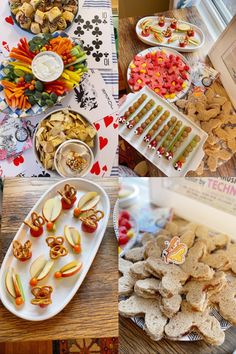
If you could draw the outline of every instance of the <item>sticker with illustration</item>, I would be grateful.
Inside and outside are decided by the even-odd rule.
[[[4,116],[0,123],[0,160],[4,160],[15,156],[32,147],[32,143],[31,136],[32,133],[26,121],[22,121],[17,118],[13,118],[6,116]]]
[[[185,261],[185,257],[188,250],[188,248],[186,244],[181,242],[180,238],[178,236],[174,236],[170,241],[165,241],[165,248],[162,252],[162,257],[165,263],[168,264],[172,263],[173,264],[183,264]]]

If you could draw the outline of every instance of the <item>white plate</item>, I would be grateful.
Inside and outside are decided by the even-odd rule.
[[[31,299],[33,298],[29,284],[30,276],[29,269],[31,264],[36,258],[42,254],[49,258],[49,248],[45,241],[46,232],[38,238],[31,238],[28,227],[22,224],[14,239],[24,243],[29,238],[32,242],[32,259],[24,263],[17,260],[13,255],[11,243],[3,262],[0,273],[0,297],[3,304],[9,311],[18,317],[32,321],[40,321],[48,319],[59,313],[71,300],[81,285],[86,275],[92,264],[103,238],[107,225],[110,213],[110,203],[107,193],[98,185],[90,181],[83,179],[67,179],[59,182],[53,186],[43,195],[25,218],[29,220],[32,210],[41,213],[44,202],[48,199],[57,195],[57,190],[63,190],[64,185],[67,183],[74,185],[78,190],[77,195],[77,200],[86,192],[91,191],[95,191],[99,193],[101,198],[97,208],[104,211],[105,216],[99,223],[98,229],[92,234],[86,234],[81,231],[81,223],[77,219],[73,218],[73,208],[67,211],[63,211],[56,224],[56,230],[55,235],[64,235],[64,226],[67,225],[77,227],[81,235],[81,239],[82,253],[78,255],[72,252],[71,248],[65,239],[65,244],[69,251],[68,255],[57,260],[48,276],[43,280],[39,282],[39,285],[50,285],[53,287],[52,300],[52,304],[43,309],[30,303]],[[18,308],[14,304],[5,287],[5,278],[6,272],[9,267],[15,267],[21,278],[25,294],[26,301],[24,305]],[[54,272],[73,260],[78,260],[84,263],[81,270],[78,274],[67,278],[59,279],[54,278]]]
[[[194,52],[198,50],[204,45],[205,41],[205,36],[201,29],[197,26],[188,22],[186,22],[179,20],[178,21],[179,24],[186,24],[190,26],[194,29],[195,33],[194,39],[195,39],[199,42],[198,46],[191,45],[187,45],[187,46],[183,48],[178,45],[178,39],[176,42],[170,43],[172,44],[167,43],[168,38],[164,38],[164,42],[162,43],[158,42],[155,38],[153,34],[151,33],[149,37],[146,37],[142,36],[142,31],[140,26],[143,21],[147,20],[151,20],[157,23],[158,19],[158,16],[149,16],[139,20],[136,26],[136,33],[139,39],[146,44],[153,46],[162,46],[174,49],[180,52]],[[170,18],[166,18],[166,24],[164,27],[160,27],[160,30],[165,30],[170,24],[171,20]],[[174,32],[180,37],[185,35],[185,32]]]
[[[158,46],[154,47],[152,47],[144,50],[136,55],[139,56],[144,56],[149,53],[156,51],[166,50],[165,51],[168,55],[172,54],[176,56],[179,56],[184,63],[190,67],[190,65],[185,57],[173,49],[165,48],[165,49]],[[185,83],[186,81],[186,87],[176,95],[174,99],[168,99],[162,98],[169,102],[174,102],[186,95],[191,85],[192,80],[191,76],[191,72],[188,72],[188,79],[184,80]],[[129,87],[132,92],[134,92],[132,88],[129,84],[130,75],[131,71],[130,66],[133,62],[133,60],[129,65],[127,72],[127,80]]]
[[[170,110],[170,117],[173,116],[182,121],[184,125],[190,126],[192,130],[189,136],[176,152],[173,160],[169,161],[163,157],[159,158],[155,151],[148,149],[148,143],[145,143],[143,139],[149,129],[155,124],[156,120],[152,122],[151,126],[140,135],[139,136],[134,134],[134,130],[152,113],[148,112],[134,128],[128,129],[125,124],[119,126],[119,135],[131,145],[148,160],[164,173],[167,177],[184,177],[190,170],[195,171],[200,164],[204,156],[203,147],[208,137],[207,133],[200,129],[199,126],[192,122],[173,105],[164,100],[149,88],[146,86],[136,94],[129,94],[126,100],[119,110],[119,115],[122,116],[129,107],[144,93],[147,95],[147,99],[152,99],[156,102],[152,110],[154,110],[158,104],[164,108],[162,112],[165,110]],[[187,161],[183,166],[182,170],[180,171],[175,170],[173,163],[176,157],[190,141],[196,133],[200,136],[201,140],[196,149],[192,152]],[[158,133],[162,128],[165,123],[164,122],[157,132]],[[145,104],[144,102],[139,108],[140,111]]]
[[[122,186],[121,190],[123,189],[127,191],[128,195],[122,198],[119,198],[119,204],[120,208],[126,208],[132,205],[136,202],[136,198],[137,199],[139,194],[139,190],[138,186],[123,182],[122,181]]]

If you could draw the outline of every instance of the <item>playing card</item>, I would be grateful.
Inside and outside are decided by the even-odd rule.
[[[86,117],[92,123],[118,111],[118,107],[116,102],[107,87],[100,73],[96,70],[90,70],[87,76],[82,82],[79,87],[75,88],[73,93],[69,94],[62,102],[63,106],[69,106],[77,111]]]
[[[2,160],[15,156],[20,153],[32,147],[31,133],[27,126],[27,122],[21,120],[17,118],[12,118],[5,116],[0,123],[0,160]]]
[[[118,115],[110,115],[95,123],[94,125],[98,133],[99,146],[97,155],[93,166],[90,172],[92,176],[99,176],[101,177],[110,176],[117,147],[117,144],[114,144],[114,141],[117,141],[118,137]]]
[[[85,50],[88,56],[88,67],[95,69],[112,69],[112,42],[111,40],[112,36],[110,21],[111,23],[111,16],[109,11],[105,9],[82,8],[74,23],[70,32],[81,40]]]

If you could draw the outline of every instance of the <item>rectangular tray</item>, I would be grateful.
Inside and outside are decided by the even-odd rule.
[[[132,146],[148,160],[164,173],[167,177],[183,177],[190,171],[195,171],[200,164],[204,156],[204,152],[203,147],[208,137],[207,133],[203,131],[200,127],[191,121],[175,107],[171,104],[164,100],[154,92],[146,86],[136,94],[132,93],[128,95],[126,100],[119,109],[119,115],[122,116],[125,112],[144,92],[147,96],[146,101],[139,108],[133,116],[139,112],[147,102],[148,99],[153,99],[155,103],[154,107],[148,112],[134,128],[128,129],[125,124],[120,123],[119,130],[119,135]],[[169,161],[163,157],[159,158],[154,150],[148,150],[148,143],[145,143],[143,139],[149,129],[154,125],[157,120],[165,110],[169,110],[171,113],[167,121],[173,116],[182,121],[184,125],[190,126],[192,130],[188,137],[175,153],[173,160]],[[175,170],[173,163],[181,151],[186,147],[196,133],[200,136],[201,140],[198,145],[191,154],[184,165],[181,171]],[[142,134],[138,136],[134,134],[135,128],[139,126],[151,113],[155,109],[157,105],[161,105],[163,108],[162,113],[153,121],[148,129]],[[163,123],[159,128],[156,134],[160,131],[165,123]]]

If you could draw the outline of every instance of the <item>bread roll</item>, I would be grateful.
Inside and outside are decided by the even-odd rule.
[[[64,19],[68,22],[72,23],[74,19],[74,15],[73,13],[68,11],[64,11],[62,15]]]
[[[36,22],[42,25],[44,21],[45,17],[45,13],[39,10],[37,10],[35,14],[35,22]]]
[[[25,16],[30,18],[34,11],[34,9],[31,4],[30,4],[26,2],[21,6],[21,10],[25,15]]]
[[[41,31],[41,29],[39,24],[35,22],[32,22],[31,24],[31,28],[30,28],[32,33],[37,34],[39,34]]]
[[[52,22],[59,17],[60,17],[62,13],[61,12],[58,7],[53,7],[47,14],[49,21]]]

